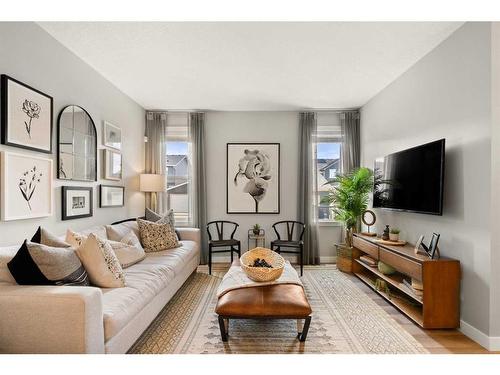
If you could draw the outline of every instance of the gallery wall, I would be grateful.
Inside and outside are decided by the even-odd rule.
[[[99,74],[34,23],[0,23],[0,73],[8,75],[49,95],[54,98],[53,153],[54,176],[56,176],[57,161],[56,156],[56,120],[61,109],[70,104],[79,105],[87,110],[95,123],[98,136],[98,181],[94,183],[70,182],[54,179],[53,216],[43,218],[0,222],[0,245],[15,244],[32,235],[39,224],[58,234],[62,234],[68,226],[76,230],[94,225],[108,223],[116,220],[141,215],[144,211],[144,195],[138,192],[138,174],[142,172],[144,167],[144,110]],[[122,128],[123,136],[123,180],[119,182],[102,180],[102,127],[105,120]],[[61,222],[61,185],[86,186],[94,186],[94,217]],[[112,185],[124,185],[126,189],[125,207],[115,208],[98,208],[98,187],[100,183]],[[28,151],[15,147],[0,145],[0,150],[43,157],[49,154]]]
[[[271,225],[275,222],[282,220],[298,220],[298,173],[299,143],[299,112],[235,112],[207,112],[206,117],[206,164],[207,170],[208,220],[226,220],[235,221],[241,225],[235,237],[242,241],[242,248],[246,250],[247,246],[247,232],[255,223],[259,223],[267,233],[266,245],[275,238]],[[226,214],[226,144],[232,142],[255,142],[280,143],[281,163],[281,206],[279,214]],[[320,228],[320,255],[323,261],[334,261],[334,243],[338,242],[341,229],[337,226],[325,226]]]
[[[378,218],[377,227],[379,233],[385,224],[402,228],[401,237],[413,244],[422,233],[428,241],[433,232],[441,233],[440,248],[442,255],[460,259],[462,269],[461,298],[462,329],[467,334],[481,341],[489,335],[490,276],[491,248],[490,244],[491,146],[491,112],[490,23],[467,23],[361,108],[361,137],[362,165],[373,168],[375,158],[407,148],[442,138],[446,139],[444,211],[442,216],[376,210]]]

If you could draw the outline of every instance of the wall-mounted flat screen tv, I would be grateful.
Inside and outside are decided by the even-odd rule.
[[[445,156],[445,139],[436,141],[394,153],[386,156],[375,161],[375,181],[373,203],[372,207],[437,215],[442,215]]]

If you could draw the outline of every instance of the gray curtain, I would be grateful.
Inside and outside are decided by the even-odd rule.
[[[207,219],[207,198],[206,177],[205,154],[205,117],[204,113],[191,113],[189,124],[189,137],[192,149],[192,157],[191,180],[189,185],[191,190],[189,195],[192,219],[192,225],[201,229],[201,264],[206,264],[208,259],[208,252],[206,227]]]
[[[145,173],[160,174],[165,174],[166,150],[166,136],[167,116],[167,112],[146,112],[146,121],[145,136],[147,137],[147,141],[145,145]],[[159,213],[163,213],[167,210],[166,194],[161,192],[157,194],[157,210]],[[152,195],[153,193],[146,193],[146,207],[151,208]]]
[[[342,137],[343,137],[342,158],[342,173],[348,173],[360,167],[360,119],[359,112],[345,112],[340,114]]]
[[[308,113],[300,113],[300,136],[299,174],[299,194],[298,198],[299,214],[299,220],[304,222],[306,227],[304,237],[304,264],[320,264],[318,240],[318,220],[317,209],[318,205],[317,188],[317,175],[315,161],[315,149],[317,129],[316,113],[306,112]]]

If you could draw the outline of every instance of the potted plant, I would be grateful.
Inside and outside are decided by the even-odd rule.
[[[399,239],[400,229],[396,228],[392,228],[390,231],[389,237],[390,241],[394,241],[395,242],[399,241]]]
[[[332,180],[328,182],[332,187],[331,191],[320,201],[331,205],[334,215],[335,220],[342,222],[344,226],[344,243],[336,245],[337,251],[337,266],[341,271],[348,272],[352,272],[352,241],[353,233],[357,231],[360,226],[360,219],[362,214],[367,208],[369,200],[369,195],[373,188],[373,171],[365,167],[357,169],[350,173],[338,175]]]
[[[255,235],[259,235],[260,233],[261,226],[259,224],[255,224],[253,227],[253,234]]]

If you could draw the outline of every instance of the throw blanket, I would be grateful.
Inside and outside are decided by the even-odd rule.
[[[286,261],[282,275],[277,280],[266,282],[257,282],[250,279],[245,273],[240,266],[231,266],[229,270],[222,279],[217,291],[217,297],[220,297],[230,291],[237,289],[254,287],[279,284],[295,284],[304,287],[296,271],[291,265],[289,261]]]

